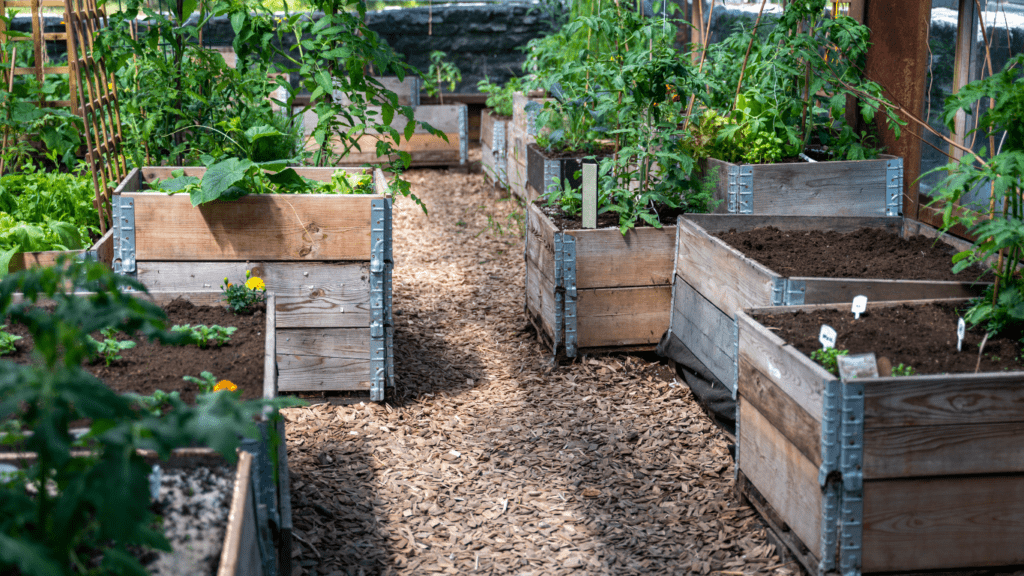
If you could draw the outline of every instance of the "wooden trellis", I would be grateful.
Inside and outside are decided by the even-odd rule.
[[[102,61],[93,55],[94,37],[98,30],[106,25],[106,14],[97,7],[95,0],[65,0],[65,21],[67,26],[68,58],[72,79],[72,93],[79,92],[73,98],[78,104],[76,111],[84,120],[87,150],[86,159],[92,172],[96,194],[95,204],[99,214],[101,231],[105,233],[111,224],[111,197],[114,188],[127,174],[127,165],[120,148],[123,139],[114,76],[106,71]]]
[[[95,196],[94,204],[97,210],[101,232],[105,233],[111,226],[111,195],[115,186],[127,175],[127,165],[120,148],[122,137],[114,77],[105,70],[102,62],[93,56],[93,39],[98,30],[106,25],[106,14],[96,6],[95,0],[0,0],[0,10],[11,8],[29,8],[32,16],[32,34],[27,37],[8,37],[11,40],[30,42],[34,58],[30,67],[7,67],[10,72],[6,82],[11,83],[16,75],[33,75],[41,84],[46,74],[66,74],[69,80],[70,97],[63,100],[39,100],[40,107],[67,107],[83,119],[86,144],[86,159],[93,177]],[[46,32],[42,9],[47,7],[63,8],[65,29],[61,32]],[[68,63],[62,66],[50,66],[45,43],[59,40],[66,43]],[[16,53],[24,53],[22,49],[15,47]],[[0,36],[5,31],[0,22]]]

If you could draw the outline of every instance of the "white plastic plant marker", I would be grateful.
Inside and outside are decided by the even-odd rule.
[[[877,366],[877,361],[874,353],[868,353],[856,355],[845,355],[836,357],[837,363],[841,380],[846,381],[864,378],[876,378],[879,376]]]
[[[822,325],[819,334],[819,341],[822,345],[824,349],[834,348],[837,338],[837,333],[835,329],[827,325]]]
[[[962,351],[962,345],[965,334],[966,327],[965,322],[963,318],[959,318],[957,325],[957,348],[958,352]]]
[[[592,229],[596,228],[597,206],[597,164],[591,163],[584,163],[582,166],[582,228],[587,229]]]
[[[867,296],[862,295],[858,295],[853,299],[852,306],[852,311],[855,316],[855,320],[859,319],[861,313],[866,312],[867,300],[868,302]]]

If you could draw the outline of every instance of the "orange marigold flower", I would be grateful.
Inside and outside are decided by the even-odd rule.
[[[213,389],[214,392],[218,392],[224,390],[233,392],[237,390],[237,386],[229,380],[222,380],[217,383]]]

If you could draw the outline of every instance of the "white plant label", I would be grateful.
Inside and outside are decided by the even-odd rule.
[[[827,325],[822,325],[819,335],[819,341],[822,345],[824,349],[834,348],[837,338],[837,333],[834,328]]]
[[[854,298],[852,304],[852,311],[855,316],[855,320],[859,318],[861,313],[863,313],[866,309],[868,298],[863,295],[859,295]]]
[[[962,351],[962,345],[965,334],[966,327],[965,322],[963,318],[959,318],[957,325],[957,340],[958,338],[957,346],[958,352]]]

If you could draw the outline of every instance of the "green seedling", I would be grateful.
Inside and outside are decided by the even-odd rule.
[[[237,331],[237,327],[223,327],[216,325],[211,326],[201,325],[192,326],[187,324],[185,325],[177,325],[171,328],[172,332],[176,332],[189,334],[192,340],[201,348],[206,348],[212,343],[216,346],[221,346],[225,344],[229,341],[232,334]]]
[[[93,359],[103,359],[106,366],[110,366],[113,362],[118,361],[123,359],[119,352],[136,347],[136,343],[132,340],[118,341],[116,337],[117,330],[113,328],[105,328],[99,332],[103,337],[103,341],[99,341],[89,336],[89,340],[93,346],[94,352]]]
[[[849,351],[845,349],[831,348],[813,350],[810,355],[811,359],[821,364],[827,370],[837,377],[839,373],[838,366],[838,357],[847,355]]]
[[[14,343],[22,338],[13,334],[4,331],[7,327],[7,325],[0,325],[0,355],[9,354],[15,352],[16,348]]]
[[[892,368],[891,375],[895,377],[900,377],[911,376],[916,374],[916,370],[911,366],[900,363],[896,366]]]
[[[201,393],[206,394],[212,392],[217,383],[215,377],[209,371],[202,371],[199,378],[192,376],[184,376],[183,379],[187,382],[194,384],[198,387]]]

